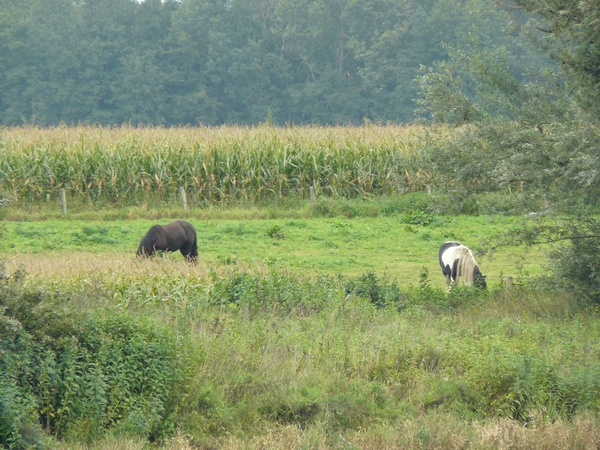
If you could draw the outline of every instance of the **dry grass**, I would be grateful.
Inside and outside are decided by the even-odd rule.
[[[113,276],[117,275],[121,278],[139,279],[153,278],[160,276],[174,276],[189,279],[205,280],[208,276],[210,271],[221,272],[229,270],[227,266],[218,266],[214,267],[200,256],[196,264],[188,264],[179,253],[170,254],[163,258],[155,257],[148,259],[139,259],[130,253],[116,252],[98,254],[82,252],[57,252],[45,254],[20,254],[3,257],[7,272],[11,274],[18,270],[24,270],[28,276],[42,280],[75,278],[80,279],[87,277],[91,279],[106,276]],[[264,273],[268,272],[268,267],[257,262],[253,262],[251,267],[245,261],[238,261],[235,266],[238,271],[244,271],[251,270],[255,273]]]
[[[517,449],[548,449],[597,449],[600,444],[600,430],[597,418],[579,416],[572,422],[558,421],[554,423],[541,423],[536,426],[526,427],[509,420],[501,420],[487,425],[480,429],[479,434],[480,444],[477,448],[498,450]]]
[[[225,450],[253,449],[258,450],[283,449],[302,449],[359,448],[363,450],[406,449],[450,449],[505,450],[513,449],[532,450],[597,449],[600,444],[600,430],[598,421],[587,417],[578,417],[571,423],[560,421],[529,428],[510,420],[502,420],[469,424],[444,415],[433,414],[421,419],[411,420],[395,425],[376,426],[372,428],[345,433],[332,434],[317,428],[304,429],[294,426],[288,426],[265,430],[265,434],[247,439],[242,439],[230,436],[220,441],[216,447]],[[184,438],[179,437],[166,446],[173,449],[186,449],[193,448]]]
[[[600,445],[600,429],[597,419],[580,415],[571,422],[561,421],[526,427],[510,420],[468,423],[443,415],[432,414],[423,418],[387,425],[375,425],[371,428],[342,433],[336,433],[323,429],[319,424],[304,429],[293,425],[274,427],[266,427],[261,435],[248,437],[227,436],[208,442],[201,442],[179,433],[162,444],[161,448],[174,450],[211,449],[232,450],[248,450],[313,449],[317,450],[358,448],[362,450],[415,449],[513,450],[596,450]],[[141,441],[125,438],[111,438],[88,446],[63,443],[56,448],[67,450],[136,450],[150,447]]]
[[[207,273],[206,265],[201,261],[195,265],[191,265],[183,260],[179,261],[175,257],[155,258],[148,260],[140,260],[130,253],[122,253],[118,252],[97,254],[81,252],[53,252],[48,254],[20,254],[7,257],[5,261],[8,272],[12,273],[18,269],[23,269],[27,274],[41,278],[65,278],[114,273],[118,273],[123,276],[141,278],[151,275],[156,275],[157,270],[165,274],[174,273],[185,276],[205,277]]]

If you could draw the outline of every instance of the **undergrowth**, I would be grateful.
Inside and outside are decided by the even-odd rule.
[[[185,364],[190,364],[182,344],[168,327],[149,318],[129,315],[111,308],[79,310],[69,301],[69,297],[37,287],[28,288],[22,283],[23,274],[16,273],[0,281],[0,396],[0,442],[10,448],[43,447],[47,436],[88,442],[101,436],[108,430],[117,429],[121,433],[139,435],[151,440],[156,440],[172,433],[180,398],[180,385],[185,382]]]
[[[199,279],[192,276],[141,278],[118,273],[106,274],[91,286],[75,279],[39,280],[19,271],[5,275],[0,284],[1,329],[0,354],[0,439],[3,445],[16,448],[44,447],[52,438],[67,442],[90,442],[111,436],[165,442],[180,432],[193,447],[216,446],[226,435],[244,440],[280,425],[316,432],[332,447],[339,446],[338,437],[363,429],[420,420],[433,413],[466,421],[511,420],[526,426],[567,420],[599,410],[600,368],[596,357],[600,333],[596,310],[563,295],[503,285],[497,289],[479,290],[456,286],[449,292],[431,287],[425,269],[418,287],[407,287],[370,271],[356,277],[329,276],[303,277],[276,268],[253,272],[235,267]],[[89,290],[88,299],[82,302],[82,290]]]

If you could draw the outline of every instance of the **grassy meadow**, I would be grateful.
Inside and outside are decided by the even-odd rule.
[[[431,449],[592,449],[600,445],[600,325],[598,305],[541,283],[545,249],[493,245],[495,236],[520,227],[531,207],[520,193],[482,193],[469,206],[477,214],[456,214],[447,195],[422,193],[432,174],[419,168],[419,156],[448,130],[397,127],[277,128],[264,126],[253,128],[180,129],[75,127],[0,129],[0,354],[0,443],[10,448],[119,449],[277,449],[281,448],[354,449],[410,448]],[[140,239],[151,225],[186,218],[197,230],[200,256],[197,265],[187,264],[178,253],[141,261],[134,257]],[[440,243],[457,239],[473,249],[490,288],[484,291],[458,286],[447,293],[436,256]],[[69,212],[63,216],[58,199],[58,188],[68,189]],[[177,190],[182,185],[188,190],[188,212],[178,203]],[[307,193],[312,184],[317,190],[316,205],[312,206]]]
[[[453,218],[438,218],[437,224],[421,225],[406,223],[404,217],[360,218],[267,219],[255,220],[189,220],[197,230],[201,266],[211,267],[226,266],[275,266],[288,269],[295,273],[313,276],[320,273],[331,275],[357,276],[369,271],[396,279],[402,286],[417,285],[422,268],[429,270],[432,286],[441,287],[445,284],[437,259],[439,244],[450,239],[468,243],[477,252],[483,238],[499,233],[517,225],[520,219],[509,217],[474,217],[462,216]],[[167,224],[171,219],[156,220],[103,221],[53,220],[30,222],[5,222],[0,225],[3,239],[0,243],[0,253],[11,267],[22,265],[28,272],[66,270],[72,265],[85,271],[78,261],[83,254],[95,267],[108,261],[119,266],[131,265],[141,238],[154,223]],[[502,248],[477,259],[492,286],[498,286],[504,277],[511,276],[517,279],[520,275],[540,272],[540,251],[528,251],[524,248]],[[168,254],[168,259],[176,261],[184,258],[178,253]],[[42,262],[48,265],[49,269],[44,269]]]

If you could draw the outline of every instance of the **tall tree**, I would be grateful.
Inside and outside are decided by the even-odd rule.
[[[0,57],[1,72],[0,83],[0,104],[4,113],[3,122],[7,124],[29,122],[45,124],[54,121],[58,115],[68,122],[70,109],[83,112],[77,108],[81,98],[77,93],[71,70],[76,61],[77,30],[80,19],[77,11],[69,0],[51,0],[47,1],[35,0],[24,2],[13,0],[3,0],[0,10],[0,27],[2,35]]]
[[[147,0],[133,8],[133,20],[130,26],[131,30],[130,41],[131,50],[126,57],[122,58],[120,80],[115,86],[115,94],[120,120],[130,122],[134,124],[168,124],[170,112],[166,107],[168,100],[164,79],[165,65],[163,60],[164,52],[164,43],[169,31],[173,13],[177,7],[177,3],[173,1]]]
[[[551,57],[561,62],[562,68],[569,79],[574,93],[580,105],[590,111],[598,117],[600,110],[600,5],[597,0],[582,0],[578,1],[562,0],[514,0],[515,5],[530,13],[537,39],[542,43],[542,47]]]

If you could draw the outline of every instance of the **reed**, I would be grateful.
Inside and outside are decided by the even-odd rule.
[[[231,199],[257,201],[294,196],[307,199],[310,185],[314,186],[318,195],[337,196],[349,198],[374,195],[386,195],[423,190],[431,174],[418,164],[430,141],[438,139],[447,131],[415,126],[311,127],[294,127],[282,128],[263,125],[255,127],[180,128],[95,127],[89,126],[44,128],[26,127],[0,129],[0,192],[20,203],[46,201],[57,196],[61,188],[66,189],[71,198],[116,203],[175,199],[181,186],[185,189],[191,205],[203,202],[226,201]]]

